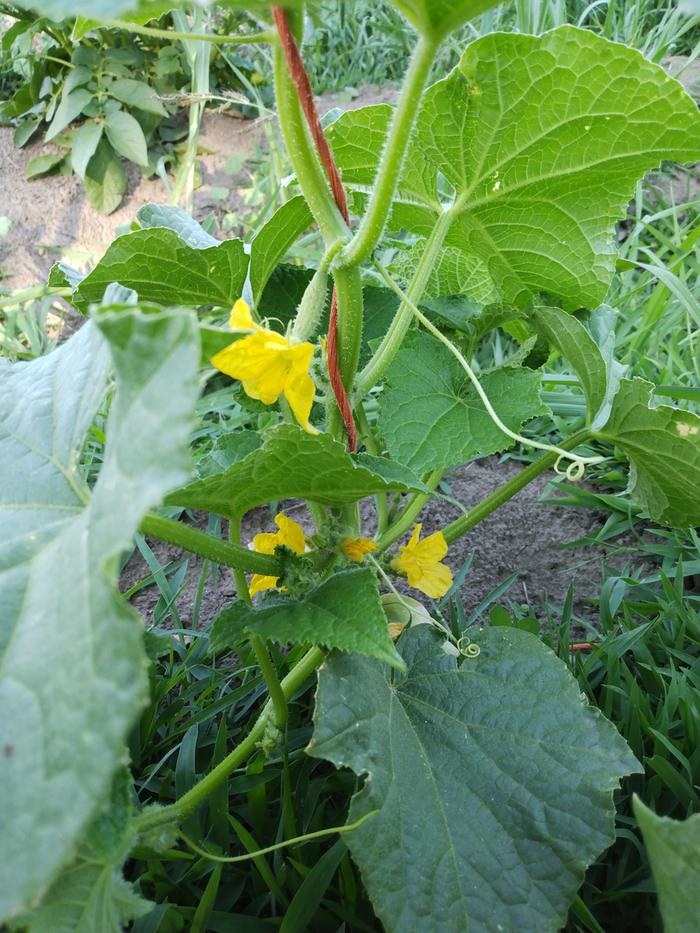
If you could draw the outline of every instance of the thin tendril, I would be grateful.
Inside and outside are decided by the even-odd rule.
[[[228,864],[251,860],[289,846],[302,844],[328,835],[348,833],[358,828],[371,817],[377,814],[380,810],[376,809],[369,812],[353,823],[338,827],[334,827],[295,837],[253,852],[231,857],[217,856],[201,848],[180,831],[178,835],[187,846],[197,854],[214,862]]]
[[[374,266],[387,284],[427,330],[441,342],[458,361],[470,380],[481,400],[490,418],[502,432],[515,441],[536,449],[558,454],[559,458],[555,466],[555,471],[572,482],[578,482],[584,475],[586,466],[602,462],[605,458],[601,456],[583,457],[554,445],[539,442],[510,430],[500,419],[474,372],[460,351],[417,307],[392,278],[384,267],[375,260]],[[563,459],[571,462],[565,472],[558,468]]]

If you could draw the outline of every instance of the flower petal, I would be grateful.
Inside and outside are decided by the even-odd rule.
[[[276,547],[279,542],[279,533],[259,533],[253,537],[253,548],[256,552],[266,554],[273,554]]]
[[[447,565],[440,563],[436,563],[429,567],[425,567],[419,580],[412,585],[428,596],[434,599],[440,598],[446,594],[452,585],[453,581],[453,576],[451,570]]]
[[[259,592],[277,587],[278,577],[259,575],[255,574],[251,579],[249,586],[249,593],[251,597],[255,595]]]
[[[297,554],[303,554],[306,548],[306,544],[304,532],[301,526],[283,513],[279,513],[275,518],[275,522],[280,530],[275,536],[278,544],[284,545],[289,548]]]
[[[446,541],[442,532],[438,531],[417,544],[414,549],[415,556],[422,561],[439,561],[447,555],[448,551],[448,546]]]
[[[244,299],[239,299],[234,303],[229,320],[229,324],[232,330],[237,331],[255,331],[260,329],[259,325],[253,320],[251,310],[247,303]]]
[[[314,434],[321,433],[309,423],[309,418],[315,395],[315,384],[306,370],[293,376],[288,377],[284,389],[284,394],[295,417],[301,426],[307,433]]]

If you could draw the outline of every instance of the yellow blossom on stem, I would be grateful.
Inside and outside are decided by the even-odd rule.
[[[287,338],[259,325],[253,320],[250,308],[242,298],[235,303],[230,316],[230,325],[233,330],[247,335],[217,353],[211,360],[212,365],[232,378],[240,380],[247,395],[268,405],[276,402],[280,395],[284,395],[295,417],[304,430],[315,435],[318,431],[308,422],[315,393],[315,386],[309,372],[315,349],[311,343],[292,344]]]
[[[453,583],[452,573],[449,567],[440,562],[448,553],[448,547],[442,532],[437,532],[420,541],[421,524],[420,523],[415,526],[408,544],[400,548],[401,554],[390,563],[392,567],[406,575],[409,585],[420,590],[431,598],[438,598],[445,595]]]
[[[344,555],[350,560],[357,562],[362,562],[366,554],[371,553],[377,550],[378,546],[375,542],[367,538],[353,537],[347,537],[341,543],[341,549]]]
[[[284,545],[297,554],[303,554],[306,546],[304,532],[300,525],[282,513],[278,513],[274,521],[280,531],[274,533],[263,533],[255,535],[253,542],[253,549],[257,552],[265,554],[273,554],[278,545]],[[256,574],[252,577],[249,587],[249,592],[251,596],[261,591],[277,587],[279,577],[260,575]]]

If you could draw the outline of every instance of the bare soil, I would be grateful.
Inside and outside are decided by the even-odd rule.
[[[447,561],[456,575],[468,557],[472,558],[471,566],[460,588],[460,596],[467,612],[472,612],[501,583],[514,573],[519,576],[498,601],[501,605],[529,603],[543,622],[549,612],[556,619],[565,601],[570,584],[574,585],[574,611],[579,618],[594,622],[597,616],[595,601],[602,580],[603,554],[597,546],[565,547],[570,543],[595,534],[607,517],[607,512],[546,505],[541,502],[553,478],[552,474],[538,479],[466,536],[451,545]],[[448,478],[452,496],[468,509],[520,470],[520,465],[511,461],[501,463],[494,457],[467,465],[451,472]],[[221,570],[208,578],[200,606],[199,625],[205,625],[235,597],[235,586],[229,571]],[[191,622],[203,561],[192,556],[177,604],[183,622]],[[437,530],[459,515],[459,510],[447,502],[434,499],[422,515],[424,535]],[[257,532],[275,530],[271,510],[261,508],[249,512],[243,523],[242,540],[249,543]],[[134,552],[122,575],[122,591],[126,591],[149,574],[148,566],[138,552]],[[151,622],[158,597],[157,586],[152,585],[132,597],[132,604]],[[176,547],[151,541],[152,550],[163,565],[179,560],[183,555]],[[279,507],[310,531],[311,523],[301,504],[289,500]],[[367,528],[372,529],[374,508],[368,500],[362,508]]]

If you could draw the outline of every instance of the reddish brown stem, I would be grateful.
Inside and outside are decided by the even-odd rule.
[[[345,190],[321,124],[309,78],[285,10],[278,6],[272,6],[272,13],[279,35],[289,73],[296,88],[299,100],[320,160],[328,178],[333,196],[343,219],[349,225],[349,215]],[[341,377],[337,348],[337,321],[338,313],[337,294],[334,286],[333,290],[327,342],[327,355],[330,384],[340,411],[347,434],[349,451],[355,451],[357,444],[357,432],[348,393]]]

